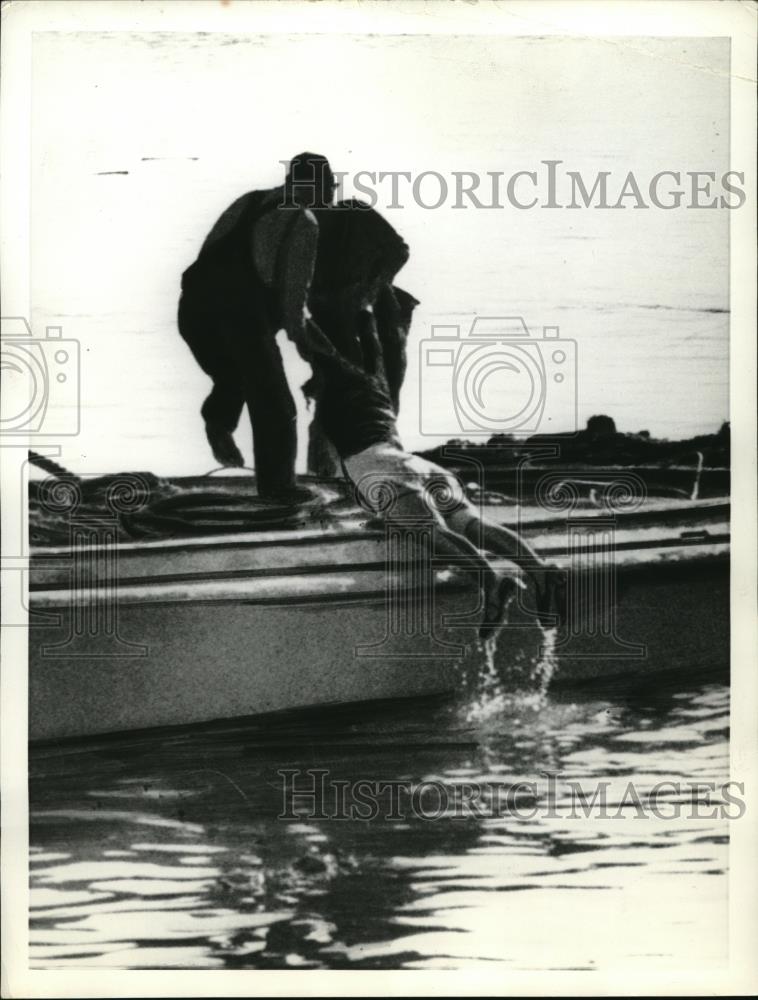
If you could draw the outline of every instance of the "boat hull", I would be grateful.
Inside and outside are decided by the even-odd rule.
[[[30,681],[30,738],[46,739],[201,722],[297,708],[446,693],[461,686],[463,658],[419,655],[409,639],[405,656],[397,639],[390,655],[382,655],[380,645],[386,636],[387,614],[382,601],[274,606],[237,602],[138,605],[122,608],[118,619],[120,648],[102,649],[102,638],[76,639],[76,656],[59,655],[57,644],[70,645],[71,617],[62,611],[60,627],[44,628],[44,643],[34,629]],[[559,656],[553,683],[668,670],[691,670],[728,663],[728,574],[726,567],[702,566],[696,577],[621,581],[626,590],[618,606],[616,641],[588,634],[572,638]],[[506,679],[514,663],[537,665],[543,638],[539,628],[527,623],[523,628],[506,627],[499,638],[496,663]],[[362,655],[355,637],[379,646],[375,655]],[[529,680],[522,669],[512,675],[520,685]],[[445,612],[459,605],[450,598],[443,605]]]
[[[30,739],[45,740],[236,718],[283,710],[438,694],[470,689],[483,665],[477,646],[478,592],[474,582],[450,567],[416,566],[411,577],[388,562],[386,539],[359,530],[193,540],[189,542],[116,546],[117,561],[105,572],[84,577],[71,564],[71,553],[60,550],[40,554],[32,571],[30,634]],[[540,527],[539,548],[566,569],[577,616],[556,631],[554,684],[611,676],[728,665],[729,649],[729,544],[712,524],[702,536],[668,530],[646,539],[638,527],[624,543],[623,533],[591,563],[576,557],[566,540]],[[513,610],[497,642],[496,668],[505,687],[536,685],[546,656],[545,637],[528,605],[528,594]]]

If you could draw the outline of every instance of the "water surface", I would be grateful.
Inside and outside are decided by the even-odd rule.
[[[727,822],[687,808],[691,783],[728,781],[728,687],[725,677],[695,677],[549,691],[545,698],[514,698],[488,712],[482,701],[396,704],[379,709],[295,717],[31,750],[31,961],[36,967],[201,968],[458,968],[485,963],[515,970],[622,967],[639,970],[725,962],[727,943]],[[438,817],[432,792],[419,799],[427,819],[398,791],[398,818],[392,819],[387,798],[375,819],[277,818],[294,803],[285,799],[281,770],[326,770],[325,814],[333,813],[335,783],[363,780],[452,790],[447,813]],[[588,792],[607,781],[607,818],[571,816],[566,806],[569,779]],[[627,791],[631,780],[640,796],[664,779],[682,783],[661,796],[665,818],[641,817]],[[537,784],[537,800],[526,791],[509,800],[519,808],[495,808],[491,789],[510,788],[519,780]],[[458,805],[453,791],[468,785],[485,789],[481,807]],[[543,772],[558,774],[554,815],[543,815],[548,792]],[[308,799],[294,800],[295,813],[308,808]]]

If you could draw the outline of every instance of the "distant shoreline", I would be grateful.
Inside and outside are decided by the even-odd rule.
[[[505,434],[495,435],[480,443],[456,438],[430,449],[415,449],[415,454],[447,466],[456,463],[456,459],[472,458],[488,467],[515,468],[527,461],[543,464],[580,465],[605,468],[635,466],[686,468],[699,464],[707,468],[730,469],[730,424],[725,421],[717,432],[676,440],[652,438],[648,432],[626,433],[618,432],[611,417],[599,415],[590,418],[585,428],[575,433],[548,435],[536,434],[524,439]]]
[[[730,425],[725,422],[717,432],[674,441],[652,438],[645,432],[634,434],[617,432],[612,417],[598,416],[590,418],[587,427],[575,434],[553,435],[534,435],[527,439],[518,439],[508,435],[498,435],[481,444],[453,439],[446,444],[415,453],[453,471],[465,480],[478,484],[481,489],[501,492],[507,496],[529,501],[545,482],[547,472],[553,480],[556,474],[589,491],[600,482],[609,483],[615,478],[627,480],[648,495],[699,498],[730,495]]]

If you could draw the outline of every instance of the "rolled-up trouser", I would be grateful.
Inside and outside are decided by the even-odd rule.
[[[178,317],[179,331],[200,366],[213,379],[213,388],[200,409],[207,425],[213,425],[231,434],[237,426],[243,406],[247,404],[252,427],[255,470],[258,490],[262,494],[286,490],[294,485],[297,444],[296,409],[284,370],[281,353],[275,339],[276,332],[268,314],[266,303],[245,302],[234,308],[213,304],[210,297],[186,283],[179,302]]]

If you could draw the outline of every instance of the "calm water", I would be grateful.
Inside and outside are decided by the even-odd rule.
[[[496,962],[505,970],[596,968],[606,962],[641,970],[723,962],[727,945],[727,821],[692,817],[686,807],[679,819],[640,818],[624,791],[632,780],[640,797],[660,780],[726,782],[728,774],[728,689],[726,678],[700,675],[695,679],[549,692],[542,700],[525,697],[487,712],[487,703],[409,703],[367,713],[278,720],[246,726],[31,751],[31,961],[36,967],[66,966],[241,968],[449,968]],[[412,814],[408,798],[398,797],[400,819],[391,819],[388,799],[376,819],[279,819],[285,797],[278,769],[328,770],[328,781],[401,781],[404,787],[437,781],[450,791],[448,814],[431,819]],[[559,773],[553,817],[534,813],[535,797],[527,791],[517,799],[519,812],[456,807],[451,790],[469,784],[506,788],[521,780],[537,783],[537,806],[548,796],[543,772]],[[568,816],[568,779],[590,794],[600,781],[609,781],[607,818]],[[684,789],[663,795],[672,811],[692,794]],[[424,797],[428,817],[436,814],[440,799]]]

